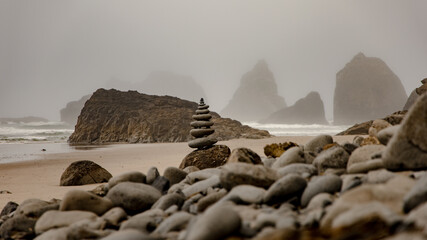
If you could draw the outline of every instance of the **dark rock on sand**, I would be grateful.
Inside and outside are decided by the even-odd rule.
[[[262,164],[262,162],[260,156],[256,153],[250,149],[246,148],[235,148],[237,149],[233,149],[227,161],[227,163],[237,162],[241,162],[255,164]]]
[[[230,117],[244,121],[258,121],[283,108],[286,107],[286,103],[282,97],[278,95],[276,83],[273,74],[269,69],[267,64],[263,59],[257,63],[253,69],[242,77],[239,87],[234,94],[228,105],[222,110],[221,114],[225,116]]]
[[[302,177],[298,175],[294,174],[290,174],[283,177],[278,180],[272,185],[270,187],[266,193],[264,197],[264,202],[271,204],[274,203],[281,203],[291,199],[295,197],[299,199],[307,185],[306,180]]]
[[[113,203],[107,198],[103,198],[89,192],[81,190],[75,189],[76,190],[71,190],[67,192],[61,202],[60,206],[60,210],[63,211],[78,210],[85,211],[89,211],[94,213],[98,215],[102,215],[103,214],[113,207]]]
[[[113,202],[114,206],[118,206],[123,208],[127,213],[138,213],[150,208],[161,196],[161,193],[155,188],[146,184],[130,182],[123,182],[118,184],[114,188],[110,189],[106,197],[110,199]]]
[[[332,194],[341,190],[342,181],[341,178],[335,175],[326,175],[322,176],[319,176],[309,182],[302,195],[301,200],[301,205],[302,207],[306,207],[314,196],[320,193],[330,193]]]
[[[278,111],[273,113],[266,118],[260,121],[262,123],[293,124],[322,124],[326,125],[329,124],[325,117],[324,107],[323,102],[318,92],[310,92],[305,98],[299,99],[293,106],[283,108]]]
[[[336,80],[336,85],[334,99],[334,124],[351,124],[372,119],[377,119],[391,112],[401,109],[407,98],[405,90],[400,80],[381,59],[372,57],[366,57],[360,52],[341,70],[337,73]]]
[[[122,142],[139,143],[160,142],[184,142],[190,140],[191,136],[188,134],[191,129],[189,124],[192,120],[192,116],[197,107],[196,103],[169,96],[157,96],[142,94],[135,91],[122,92],[113,89],[109,90],[102,89],[98,89],[86,103],[82,110],[77,122],[74,133],[69,138],[69,143],[78,143],[82,144],[93,143]],[[234,120],[221,118],[217,113],[211,112],[212,120],[215,124],[216,133],[212,135],[219,140],[226,140],[243,137],[246,138],[260,138],[271,137],[267,131],[254,129],[247,126],[243,126],[240,122]]]
[[[180,169],[184,169],[186,167],[190,166],[194,166],[200,169],[213,168],[221,166],[225,164],[227,160],[230,155],[230,150],[227,146],[223,145],[216,145],[208,149],[196,150],[187,155],[182,161],[179,167]]]
[[[390,170],[408,170],[427,169],[427,93],[422,95],[411,108],[396,134],[391,138],[383,154],[384,165]]]
[[[185,239],[190,240],[197,240],[201,239],[208,240],[224,239],[239,230],[241,225],[241,221],[240,217],[231,207],[227,206],[217,206],[210,208],[195,221],[189,228]]]
[[[91,161],[87,160],[83,160],[81,161],[77,161],[72,163],[64,172],[61,176],[60,182],[60,186],[70,186],[90,184],[106,182],[113,176],[109,172],[97,164]]]

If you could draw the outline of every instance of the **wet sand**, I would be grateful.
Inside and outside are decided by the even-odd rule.
[[[95,162],[103,167],[110,172],[113,176],[130,171],[140,171],[144,173],[152,166],[156,166],[161,175],[166,167],[173,166],[178,167],[184,157],[194,149],[188,147],[187,143],[156,143],[152,144],[119,144],[109,145],[103,148],[99,148],[88,151],[83,151],[49,154],[43,154],[43,160],[37,160],[14,163],[8,163],[0,164],[0,191],[5,190],[10,191],[12,194],[0,194],[0,210],[9,201],[13,201],[19,204],[26,199],[32,198],[36,198],[44,200],[49,200],[53,198],[61,199],[68,190],[75,189],[90,190],[95,188],[98,184],[80,186],[64,187],[59,186],[59,181],[63,172],[72,162],[80,160],[90,160]],[[240,147],[244,147],[249,148],[258,153],[261,157],[265,157],[263,149],[266,144],[292,141],[302,145],[314,137],[308,136],[284,136],[264,139],[236,139],[217,143],[226,145],[232,149]],[[354,136],[334,136],[334,141],[341,143],[353,140]]]

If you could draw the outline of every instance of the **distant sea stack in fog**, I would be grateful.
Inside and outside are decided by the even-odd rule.
[[[304,98],[300,99],[293,105],[280,110],[272,114],[267,118],[259,122],[262,123],[287,124],[328,124],[328,123],[325,117],[324,105],[322,100],[318,92],[311,92]]]
[[[267,64],[264,60],[260,60],[252,70],[244,75],[241,80],[240,85],[234,94],[228,105],[222,110],[221,115],[237,119],[240,121],[257,121],[261,119],[264,119],[274,112],[286,107],[286,104],[284,98],[278,95],[277,86],[273,74],[269,69]]]
[[[191,136],[189,133],[191,129],[190,123],[193,121],[192,117],[199,104],[169,96],[159,96],[143,94],[133,91],[124,92],[113,89],[109,90],[102,89],[98,89],[85,104],[78,119],[75,130],[69,139],[70,143],[86,144],[91,143],[103,143],[126,142],[130,143],[175,142],[184,142],[190,140]],[[209,112],[212,116],[212,121],[215,125],[215,132],[212,136],[219,140],[227,140],[235,138],[263,138],[272,136],[267,131],[251,128],[247,126],[243,126],[240,122],[226,118],[221,118],[216,112]]]
[[[78,117],[85,103],[91,96],[92,95],[85,95],[87,96],[83,96],[80,100],[76,101],[69,102],[66,106],[66,107],[60,110],[60,120],[69,124],[72,126],[75,126],[77,122]]]
[[[366,57],[363,53],[359,53],[341,70],[336,74],[336,85],[334,97],[334,125],[345,124],[352,124],[372,119],[380,118],[390,113],[400,110],[405,103],[407,96],[404,88],[400,80],[381,59],[372,57]]]

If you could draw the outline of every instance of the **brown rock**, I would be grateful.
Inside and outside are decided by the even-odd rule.
[[[378,137],[367,136],[369,137],[364,138],[360,145],[360,146],[371,145],[379,145],[381,144],[377,138]]]
[[[137,142],[143,143],[154,142],[185,142],[190,140],[191,136],[189,133],[191,128],[192,116],[198,105],[196,103],[169,96],[156,96],[141,94],[135,91],[122,92],[113,89],[109,90],[102,89],[98,89],[86,103],[82,110],[77,122],[74,133],[69,138],[69,143],[78,143]],[[247,126],[243,126],[240,122],[229,119],[221,118],[217,113],[211,112],[212,120],[215,125],[215,132],[212,136],[219,140],[227,140],[235,138],[263,138],[272,136],[267,131],[254,129]]]
[[[264,148],[264,154],[268,157],[272,157],[277,158],[281,156],[285,151],[292,147],[298,146],[299,145],[293,142],[285,142],[283,143],[275,143],[267,145]]]
[[[256,164],[262,164],[261,157],[260,159],[259,155],[250,149],[246,148],[236,148],[238,149],[233,149],[227,161],[227,163],[236,162],[240,162]]]
[[[368,131],[369,135],[369,136],[376,137],[377,137],[378,132],[379,132],[384,129],[392,126],[391,124],[386,121],[381,119],[376,119],[378,120],[374,120],[371,126]]]
[[[196,150],[187,155],[182,161],[179,167],[181,170],[189,166],[194,166],[200,169],[213,168],[221,166],[225,164],[227,160],[230,155],[230,150],[227,146],[223,145],[216,145],[208,149]]]
[[[87,160],[78,161],[74,162],[65,170],[61,176],[60,182],[60,186],[70,186],[90,184],[106,182],[113,176],[109,172],[97,164],[91,161]]]

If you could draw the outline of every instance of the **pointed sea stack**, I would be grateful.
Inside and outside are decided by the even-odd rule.
[[[203,98],[201,98],[198,108],[196,111],[196,115],[191,116],[195,121],[191,122],[191,127],[193,128],[190,132],[191,135],[197,139],[195,139],[190,141],[188,144],[190,148],[206,149],[211,147],[218,141],[214,138],[208,136],[212,134],[216,131],[210,127],[215,123],[209,121],[212,117],[209,110],[209,105],[205,105]]]

